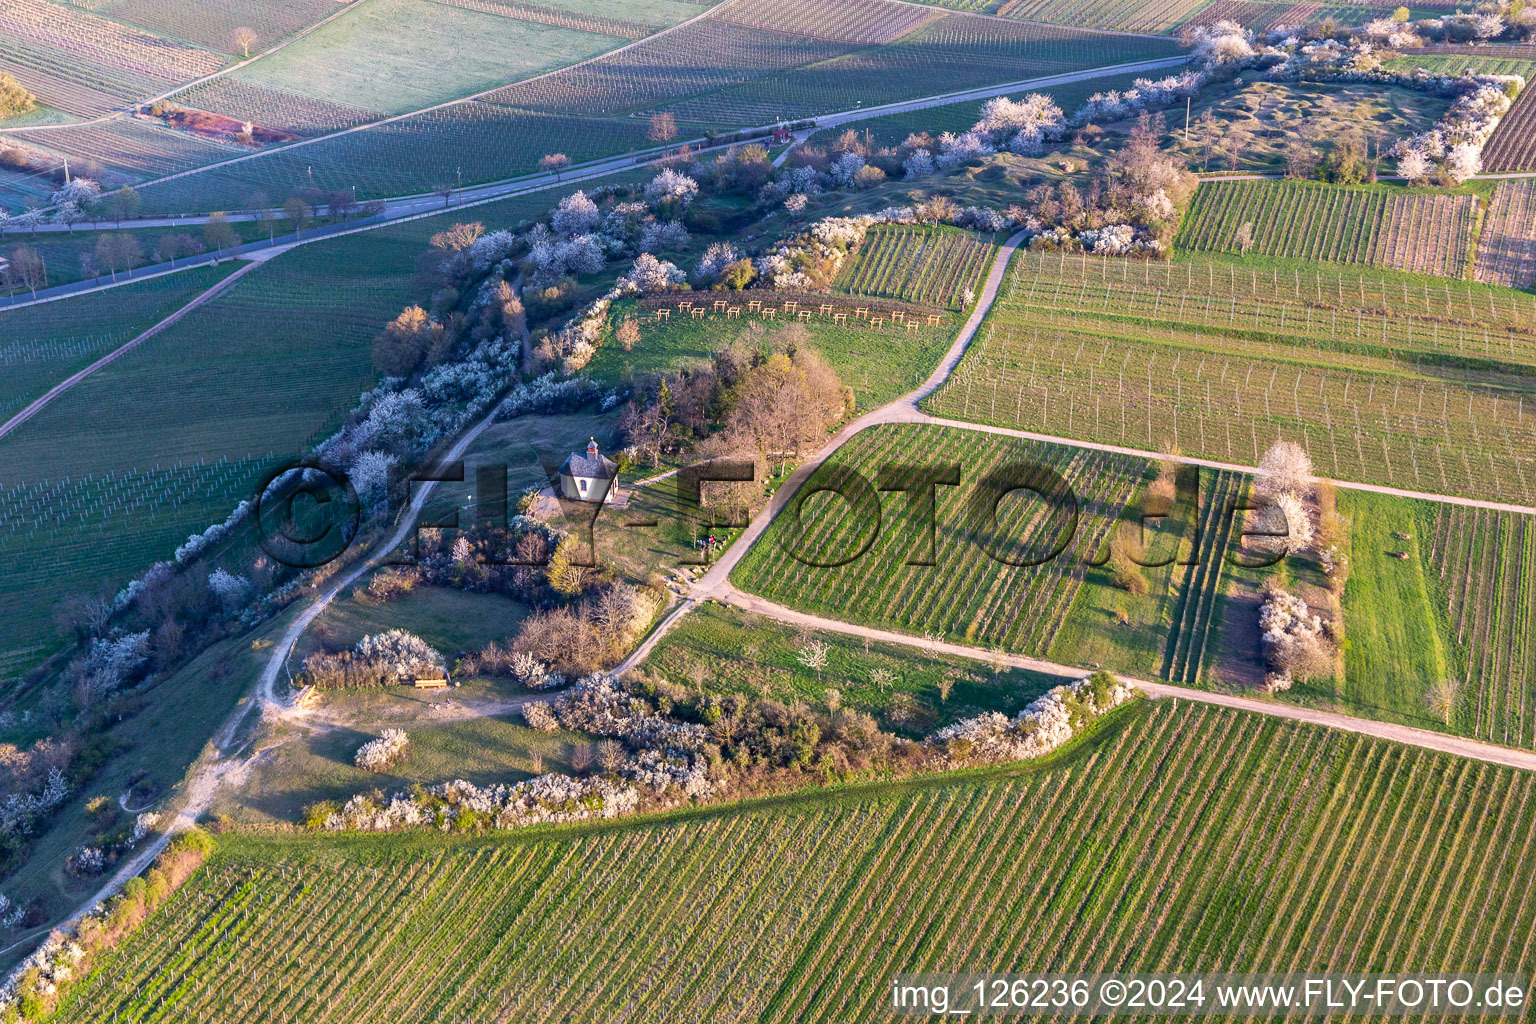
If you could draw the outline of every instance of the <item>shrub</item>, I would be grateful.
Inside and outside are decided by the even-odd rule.
[[[377,738],[361,746],[356,753],[354,763],[360,769],[376,772],[383,770],[404,756],[408,743],[408,736],[404,731],[397,729],[387,729]]]

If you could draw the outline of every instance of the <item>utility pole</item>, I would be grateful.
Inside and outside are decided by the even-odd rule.
[[[67,185],[71,180],[68,161],[68,157],[64,157],[64,168],[66,183]]]
[[[1192,97],[1186,96],[1186,115],[1185,138],[1185,144],[1188,145],[1190,138],[1190,114]]]

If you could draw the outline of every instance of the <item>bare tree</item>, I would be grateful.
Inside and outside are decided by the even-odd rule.
[[[235,29],[232,36],[234,45],[240,49],[247,60],[250,56],[250,48],[257,42],[258,36],[253,28],[242,26]]]
[[[1237,230],[1233,238],[1233,245],[1243,256],[1249,253],[1254,246],[1253,227],[1252,222],[1244,222]]]
[[[47,285],[47,267],[41,255],[34,247],[27,245],[19,245],[12,250],[8,266],[5,272],[8,284],[21,286],[29,289],[34,299],[38,288]]]
[[[581,775],[589,771],[592,763],[592,752],[590,746],[583,742],[575,742],[572,746],[569,764],[574,774]]]
[[[1451,723],[1451,718],[1459,701],[1461,687],[1459,681],[1449,677],[1444,677],[1432,684],[1427,695],[1427,700],[1431,711],[1443,720],[1448,727]]]
[[[1287,178],[1302,179],[1310,178],[1316,170],[1319,158],[1317,151],[1307,141],[1293,140],[1284,147],[1283,154]]]
[[[298,237],[309,222],[310,212],[308,204],[298,196],[292,196],[283,203],[284,218],[292,232]]]
[[[887,692],[894,684],[896,680],[896,674],[893,670],[886,668],[877,668],[870,671],[870,681],[880,693]]]
[[[597,756],[599,765],[605,773],[611,775],[615,774],[624,762],[625,756],[624,747],[616,741],[611,739],[603,739],[597,745]]]
[[[647,136],[648,140],[662,144],[667,145],[677,138],[678,132],[674,117],[670,112],[660,112],[652,116]]]
[[[111,195],[110,207],[118,226],[125,219],[130,219],[137,215],[141,206],[141,200],[137,192],[130,186],[124,186]]]
[[[215,263],[225,249],[234,246],[238,239],[225,214],[221,213],[212,213],[204,224],[202,233],[205,244],[214,251]]]

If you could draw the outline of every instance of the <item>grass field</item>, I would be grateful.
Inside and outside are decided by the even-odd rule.
[[[809,335],[808,345],[818,351],[837,372],[842,383],[853,390],[859,409],[874,408],[915,388],[932,370],[952,340],[960,318],[949,312],[934,326],[921,319],[919,328],[911,331],[891,322],[878,327],[851,315],[843,325],[821,316],[795,324]],[[692,318],[672,307],[666,322],[626,304],[619,305],[610,318],[601,343],[585,373],[599,381],[615,384],[657,373],[668,373],[708,359],[728,342],[739,337],[756,347],[764,344],[768,336],[783,329],[779,321],[742,320],[711,309],[706,317]],[[613,336],[615,325],[633,310],[642,335],[632,351],[626,352]],[[732,293],[731,305],[741,306],[758,293]],[[836,307],[851,306],[851,300],[843,299]],[[813,301],[823,297],[809,296],[806,305]],[[919,313],[927,313],[930,307],[919,307]],[[704,301],[714,300],[713,292]]]
[[[1499,182],[1494,192],[1479,241],[1474,272],[1475,279],[1485,283],[1530,289],[1536,282],[1536,182],[1526,179]]]
[[[1403,721],[1424,728],[1447,728],[1429,713],[1427,695],[1431,685],[1450,671],[1451,653],[1444,617],[1430,581],[1429,539],[1435,509],[1427,504],[1397,500],[1379,495],[1345,492],[1340,496],[1340,512],[1350,520],[1349,549],[1351,571],[1342,602],[1347,635],[1342,684],[1334,688],[1299,683],[1294,693],[1305,701],[1315,689],[1353,713],[1373,718]],[[1396,558],[1394,553],[1407,551],[1407,558]]]
[[[233,80],[287,91],[381,114],[392,114],[447,101],[571,63],[621,44],[627,40],[500,16],[424,0],[368,0],[336,20],[276,53],[233,73]]]
[[[1330,151],[1334,139],[1345,133],[1362,135],[1371,153],[1384,153],[1402,136],[1430,129],[1449,107],[1449,100],[1425,92],[1373,83],[1295,83],[1270,81],[1258,76],[1240,76],[1231,83],[1214,84],[1195,99],[1191,109],[1191,130],[1186,140],[1181,113],[1168,117],[1171,129],[1164,141],[1186,158],[1194,171],[1283,173],[1286,144],[1298,136],[1312,140],[1319,151]],[[1240,131],[1248,133],[1235,162],[1219,145]],[[1208,109],[1215,120],[1214,131],[1202,134],[1198,121]]]
[[[968,231],[946,227],[918,228],[882,226],[871,229],[856,258],[846,264],[833,285],[834,290],[885,297],[938,306],[958,311],[965,307],[964,297],[967,292],[975,293],[990,267],[996,246],[989,239]]]
[[[1193,251],[1240,252],[1239,232],[1247,228],[1253,254],[1361,264],[1453,277],[1465,276],[1479,200],[1473,194],[1447,195],[1439,190],[1416,190],[1384,185],[1354,188],[1297,182],[1242,181],[1201,184],[1187,213],[1176,244]]]
[[[399,721],[389,717],[295,735],[275,747],[239,786],[222,795],[212,811],[244,824],[289,823],[299,818],[307,805],[324,800],[342,801],[367,788],[403,789],[416,784],[433,785],[460,779],[479,785],[514,784],[539,772],[568,771],[573,744],[590,747],[589,737],[564,731],[548,734],[531,730],[516,713],[445,721]],[[410,737],[409,755],[386,772],[375,773],[356,768],[352,762],[357,748],[390,726],[404,726]],[[459,690],[436,696],[436,702],[458,701]]]
[[[56,1020],[153,1017],[161,1021],[353,1020],[357,1014],[443,1021],[501,1015],[522,1021],[731,1019],[859,1022],[890,1019],[890,976],[920,970],[1288,970],[1394,969],[1531,971],[1533,782],[1528,774],[1321,729],[1200,706],[1154,702],[1122,711],[1065,757],[1001,770],[869,786],[652,820],[493,837],[220,837],[217,854],[176,896],[70,993]]]
[[[889,731],[922,735],[940,725],[986,711],[1014,714],[1061,679],[1010,669],[995,671],[979,662],[878,643],[868,643],[836,633],[811,634],[829,646],[827,666],[820,674],[799,663],[802,639],[790,626],[727,606],[709,604],[691,613],[666,635],[643,666],[675,683],[692,684],[722,695],[745,693],[785,702],[799,700],[817,707],[825,706],[829,688],[838,692],[841,706],[868,711]],[[888,683],[871,673],[884,669],[893,675]],[[947,679],[952,687],[946,696],[940,694],[940,684]]]
[[[1338,268],[1324,274],[1318,264],[1272,258],[1192,256],[1168,264],[1022,254],[1015,257],[1004,292],[955,374],[926,404],[936,414],[1157,451],[1176,451],[1251,466],[1278,436],[1302,442],[1323,476],[1536,505],[1536,418],[1524,409],[1536,349],[1527,333],[1536,309],[1531,295],[1476,284],[1366,269]]]
[[[839,449],[826,466],[854,469],[873,482],[886,465],[905,465],[920,451],[923,465],[959,464],[961,484],[939,487],[932,547],[900,492],[887,492],[880,513],[815,490],[834,470],[823,467],[802,489],[804,505],[788,507],[742,560],[731,577],[740,587],[796,608],[845,620],[1039,656],[1049,652],[1094,559],[1099,556],[1110,529],[1143,480],[1147,465],[1141,460],[930,427],[894,425],[867,430]],[[994,520],[984,524],[974,517],[977,486],[990,474],[1017,464],[1048,466],[1076,492],[1077,513],[1017,490],[998,504]],[[1057,502],[1054,485],[1042,487]]]

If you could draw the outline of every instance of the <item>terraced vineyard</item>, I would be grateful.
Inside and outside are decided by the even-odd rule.
[[[926,404],[936,414],[1157,451],[1179,451],[1248,466],[1279,436],[1302,442],[1324,476],[1536,505],[1536,406],[1528,410],[1529,368],[1536,365],[1536,298],[1506,289],[1369,270],[1323,271],[1301,263],[1259,269],[1235,259],[1202,256],[1172,264],[1024,254],[1016,256],[1001,299],[951,379]]]
[[[1137,459],[923,426],[890,425],[868,430],[841,448],[802,488],[794,504],[777,518],[732,574],[738,586],[795,608],[922,635],[935,633],[970,643],[1036,654],[1047,653],[1087,575],[1087,563],[1099,557],[1110,529],[1144,477],[1147,464]],[[891,492],[877,520],[873,506],[851,507],[835,497],[816,498],[818,487],[850,468],[874,482],[884,466],[910,464],[913,452],[922,452],[924,465],[959,464],[961,484],[937,487],[936,537],[931,552],[919,520],[909,517],[905,496]],[[976,520],[976,490],[992,471],[1006,474],[1020,464],[1030,468],[1024,475],[1051,496],[1023,501],[1017,492],[1000,504],[992,521]],[[1035,467],[1045,467],[1076,492],[1075,519],[1055,483],[1042,483]]]
[[[243,206],[253,191],[279,196],[310,182],[332,190],[356,185],[360,199],[427,191],[444,183],[494,180],[535,171],[540,156],[557,150],[578,161],[644,148],[649,113],[666,109],[683,122],[698,121],[686,134],[729,126],[762,126],[778,119],[928,95],[935,79],[954,89],[1176,53],[1171,40],[1097,34],[1052,26],[1018,25],[872,0],[743,0],[692,24],[576,66],[495,89],[480,97],[297,148],[273,150],[250,160],[142,189],[146,210],[225,209]],[[245,74],[188,93],[188,100],[275,127],[311,135],[364,123],[377,106],[349,93],[321,92]]]
[[[732,1020],[861,1022],[890,1020],[890,976],[922,970],[1331,971],[1413,963],[1428,971],[1532,972],[1536,874],[1536,776],[1337,732],[1205,706],[1159,701],[1122,711],[1068,757],[974,776],[869,786],[675,818],[488,838],[221,837],[213,860],[69,994],[55,1021],[152,1020],[163,1022],[349,1021],[358,1019],[570,1021]]]
[[[1485,221],[1478,247],[1475,269],[1476,280],[1486,283],[1527,289],[1536,284],[1536,181],[1525,179],[1500,182],[1496,188]]]
[[[1218,471],[1208,484],[1202,481],[1198,544],[1187,556],[1188,565],[1184,566],[1173,611],[1173,623],[1166,638],[1161,676],[1171,682],[1197,686],[1202,681],[1216,656],[1216,625],[1220,620],[1217,608],[1225,588],[1227,561],[1236,521],[1232,511],[1245,489],[1246,477],[1229,471]]]
[[[227,62],[226,56],[147,33],[71,7],[42,0],[10,0],[0,11],[0,68],[10,72],[49,106],[83,116],[99,115],[124,103],[154,95],[176,84],[214,72]]]
[[[965,292],[976,290],[990,265],[996,245],[972,232],[949,228],[915,228],[881,225],[870,230],[857,258],[841,272],[833,287],[854,294],[867,294],[935,305],[957,310],[963,308]]]
[[[1489,741],[1528,747],[1536,742],[1536,645],[1531,635],[1533,608],[1536,604],[1531,581],[1536,577],[1536,520],[1524,515],[1442,505],[1436,521],[1430,559],[1450,621],[1458,654],[1455,676],[1462,683],[1452,721],[1459,730]]]
[[[1196,251],[1241,252],[1240,233],[1246,227],[1252,252],[1257,254],[1372,265],[1451,277],[1463,277],[1468,258],[1477,203],[1475,196],[1379,187],[1354,189],[1283,182],[1244,181],[1203,184],[1198,190],[1178,239],[1179,246]]]
[[[217,268],[201,267],[78,297],[71,302],[66,317],[51,303],[0,311],[0,422],[6,419],[61,380],[145,330],[236,269],[236,263],[228,262]],[[0,487],[8,480],[4,467],[0,467]]]
[[[415,246],[394,247],[376,232],[300,248],[274,259],[144,345],[89,377],[0,442],[6,512],[0,522],[7,537],[0,575],[0,663],[20,669],[58,638],[50,614],[59,600],[93,591],[105,581],[113,587],[171,553],[188,535],[221,521],[251,491],[272,459],[290,456],[321,437],[374,381],[368,345],[380,327],[412,297]],[[76,305],[120,296],[112,291],[37,307],[72,324]],[[40,493],[49,503],[41,524],[21,512]],[[179,273],[159,280],[173,283],[193,280]],[[110,330],[115,337],[130,336],[126,325]]]
[[[249,27],[256,32],[261,48],[269,47],[338,10],[336,0],[111,0],[104,10],[113,18],[140,25],[154,32],[189,40],[216,50],[236,52],[232,35],[238,27]]]
[[[1526,88],[1517,98],[1510,111],[1501,121],[1485,150],[1483,162],[1485,172],[1495,173],[1536,169],[1536,89]]]
[[[998,14],[1019,19],[1099,29],[1151,33],[1166,32],[1178,27],[1209,0],[1157,0],[1151,3],[1140,3],[1133,0],[1005,0],[995,9]]]
[[[171,174],[216,161],[245,155],[249,150],[218,143],[141,120],[116,119],[93,124],[64,126],[31,136],[28,141],[72,160],[86,159],[108,167],[129,178],[142,179]]]

